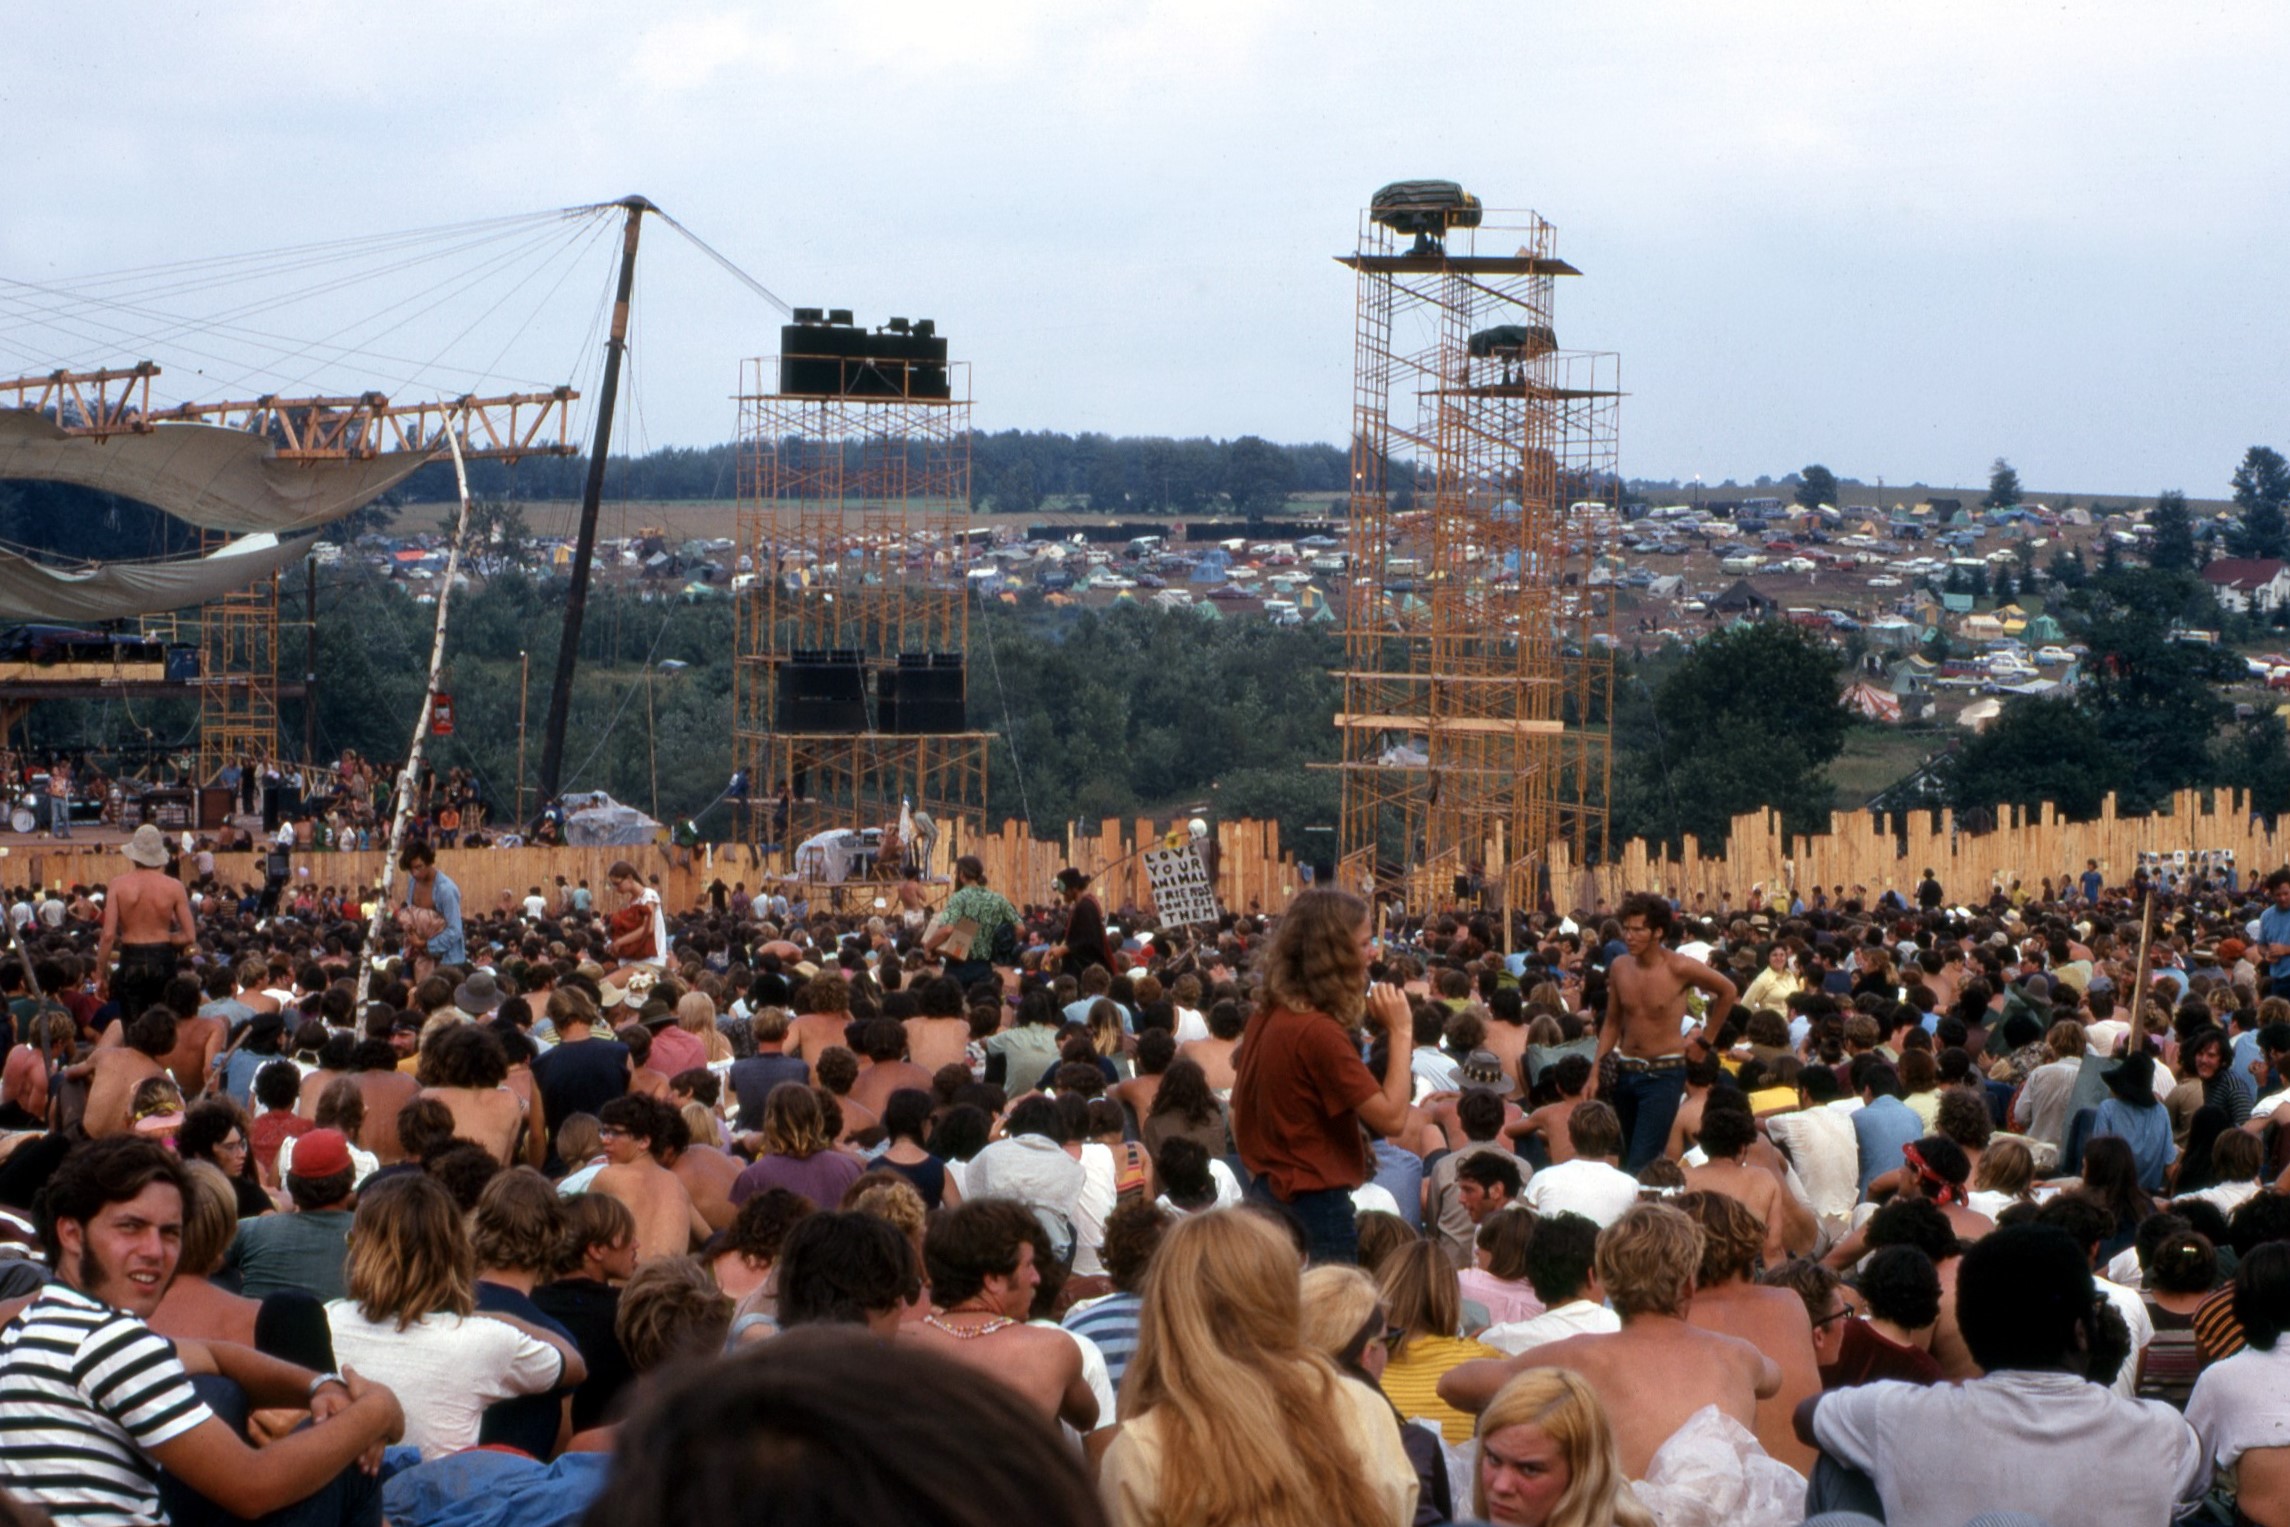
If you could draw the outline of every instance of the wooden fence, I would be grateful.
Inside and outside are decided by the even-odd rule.
[[[2114,795],[2108,796],[2098,819],[2082,822],[2062,820],[2049,804],[2034,809],[1998,808],[1991,831],[1962,829],[1949,811],[1835,814],[1825,835],[1786,835],[1772,810],[1736,817],[1723,844],[1708,849],[1689,836],[1675,857],[1642,840],[1631,840],[1615,863],[1575,867],[1562,850],[1553,858],[1553,887],[1562,906],[1590,906],[1632,890],[1659,889],[1691,906],[1697,895],[1713,908],[1722,898],[1738,908],[1755,886],[1771,901],[1795,888],[1861,887],[1870,900],[1893,888],[1910,897],[1926,869],[1933,869],[1952,902],[1985,899],[1993,886],[2009,890],[2015,879],[2037,894],[2044,879],[2073,881],[2095,859],[2111,887],[2128,884],[2143,855],[2231,851],[2244,885],[2290,860],[2290,823],[2275,829],[2251,812],[2246,792],[2189,790],[2175,795],[2166,811],[2142,816],[2120,815]]]
[[[755,888],[782,874],[781,860],[738,844],[714,844],[688,852],[660,846],[565,848],[529,846],[439,850],[438,867],[459,887],[469,912],[521,899],[535,886],[553,898],[557,876],[603,894],[609,865],[625,859],[650,879],[655,876],[671,909],[695,906],[714,878]],[[1131,822],[1107,819],[1093,832],[1071,833],[1061,841],[1038,840],[1014,819],[991,833],[950,823],[933,868],[944,876],[956,855],[975,852],[987,866],[988,882],[1021,906],[1053,901],[1052,876],[1070,864],[1098,878],[1097,894],[1108,908],[1151,906],[1149,886],[1138,852],[1162,844],[1167,830],[1144,818]],[[1220,900],[1230,910],[1282,910],[1302,886],[1295,861],[1281,852],[1276,822],[1237,821],[1218,824],[1213,834]],[[127,867],[116,844],[41,843],[14,846],[0,862],[0,881],[65,888],[100,882]],[[365,888],[380,881],[384,857],[381,851],[296,853],[293,857],[297,884]],[[227,884],[260,882],[263,871],[261,853],[217,855],[217,877]],[[878,886],[852,886],[827,899],[856,911],[887,891]],[[948,888],[933,884],[934,900]]]

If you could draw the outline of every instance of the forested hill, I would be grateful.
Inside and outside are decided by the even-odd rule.
[[[1105,513],[1195,513],[1213,509],[1258,512],[1276,508],[1290,493],[1334,493],[1345,488],[1350,465],[1344,448],[1326,444],[1277,445],[1251,435],[1225,441],[1010,430],[971,437],[973,501],[980,510],[1029,514],[1051,499]],[[637,457],[612,457],[608,465],[606,495],[621,500],[727,499],[737,494],[737,446],[729,443],[703,448],[667,448]],[[527,501],[579,498],[586,469],[581,458],[544,458],[511,465],[473,463],[471,487],[479,496]],[[396,495],[406,501],[447,500],[454,492],[450,468],[438,463],[411,477]]]

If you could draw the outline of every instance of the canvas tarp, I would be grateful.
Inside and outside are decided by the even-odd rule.
[[[577,847],[638,846],[656,842],[662,825],[638,809],[621,803],[603,791],[567,793],[563,799],[565,840],[568,845]]]
[[[101,564],[75,572],[51,567],[15,553],[0,551],[0,620],[90,624],[185,608],[221,597],[302,559],[317,539],[314,534],[282,542],[265,534],[240,538],[206,557],[174,561]]]
[[[300,462],[277,459],[273,442],[258,433],[194,423],[164,423],[146,432],[97,437],[70,435],[34,411],[0,409],[0,479],[69,482],[147,504],[202,528],[241,534],[299,532],[327,523],[381,495],[431,459],[420,452],[396,452],[362,460]]]

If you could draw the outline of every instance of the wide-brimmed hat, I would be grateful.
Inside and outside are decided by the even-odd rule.
[[[169,853],[164,837],[155,825],[146,823],[139,826],[121,849],[122,854],[134,864],[148,868],[161,868],[168,862]]]
[[[479,1015],[491,1012],[499,1006],[501,994],[493,973],[486,969],[478,969],[455,988],[454,1005],[466,1014]]]
[[[640,1011],[638,1020],[646,1029],[660,1029],[676,1022],[674,1011],[665,1001],[655,998],[645,1003]]]
[[[1471,1051],[1460,1065],[1461,1090],[1503,1090],[1506,1086],[1502,1059],[1493,1052],[1484,1049]]]
[[[2149,1105],[2155,1101],[2153,1089],[2155,1062],[2151,1054],[2140,1052],[2123,1058],[2117,1065],[2102,1071],[2102,1080],[2117,1097],[2127,1102]]]

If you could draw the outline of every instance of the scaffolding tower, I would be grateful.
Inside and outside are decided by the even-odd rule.
[[[1344,704],[1335,720],[1341,736],[1340,883],[1374,896],[1396,893],[1413,912],[1468,899],[1525,910],[1549,897],[1549,850],[1564,842],[1578,866],[1604,849],[1611,764],[1607,741],[1613,689],[1612,552],[1618,520],[1618,357],[1558,349],[1553,308],[1555,279],[1580,273],[1557,256],[1554,228],[1534,213],[1485,210],[1451,186],[1448,211],[1396,216],[1391,187],[1362,215],[1356,252],[1337,258],[1356,274],[1356,323]]]
[[[867,368],[863,390],[849,356],[785,354],[746,362],[740,395],[740,576],[735,596],[734,765],[745,776],[745,834],[750,843],[777,843],[793,869],[793,847],[824,831],[883,828],[898,821],[902,803],[939,824],[975,828],[985,816],[989,733],[969,729],[963,714],[969,595],[964,542],[970,507],[970,406],[968,365],[954,362],[935,385],[913,370]],[[780,692],[805,655],[824,655],[863,674],[862,711],[826,727],[791,714]],[[952,711],[894,724],[887,700],[894,678],[919,671],[954,675]],[[787,390],[796,376],[812,391]]]

